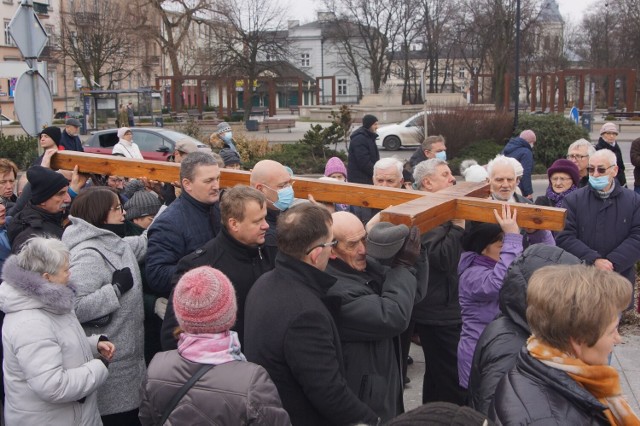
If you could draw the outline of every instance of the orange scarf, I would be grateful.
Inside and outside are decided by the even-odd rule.
[[[539,341],[535,336],[531,336],[527,343],[527,348],[531,356],[551,367],[564,371],[572,378],[598,399],[604,405],[609,408],[603,412],[612,426],[633,426],[640,425],[640,420],[629,405],[621,391],[618,373],[615,368],[607,365],[589,365],[578,359]]]

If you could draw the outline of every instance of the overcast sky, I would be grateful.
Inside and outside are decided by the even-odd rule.
[[[289,0],[290,7],[287,8],[289,12],[289,19],[293,19],[300,20],[302,23],[314,21],[316,18],[316,13],[317,9],[322,9],[320,0]],[[566,21],[578,22],[586,10],[592,7],[599,0],[557,0],[559,5],[561,14]]]

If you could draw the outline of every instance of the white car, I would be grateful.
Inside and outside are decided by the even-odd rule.
[[[5,115],[4,114],[0,114],[0,124],[3,125],[9,125],[14,123],[14,120],[13,120],[9,118]]]
[[[378,136],[376,140],[377,147],[383,147],[387,150],[397,150],[405,146],[418,146],[422,143],[423,135],[423,120],[424,110],[399,123],[388,125],[380,126],[377,131]]]

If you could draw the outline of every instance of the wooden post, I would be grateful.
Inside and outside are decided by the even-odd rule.
[[[382,212],[382,220],[398,224],[417,225],[423,233],[451,219],[462,219],[496,223],[492,210],[499,209],[502,203],[486,199],[488,195],[488,184],[464,182],[436,193],[416,191],[339,182],[334,183],[296,176],[294,186],[296,198],[306,199],[311,194],[317,202],[340,203],[386,210]],[[52,158],[52,167],[56,169],[72,170],[76,164],[80,172],[122,176],[134,178],[144,177],[163,182],[174,182],[179,180],[180,165],[168,162],[129,159],[121,157],[82,153],[71,151],[58,151]],[[527,204],[516,204],[519,226],[527,228],[557,230],[563,230],[566,210]],[[221,170],[221,188],[232,187],[238,184],[249,185],[249,172],[226,169]]]

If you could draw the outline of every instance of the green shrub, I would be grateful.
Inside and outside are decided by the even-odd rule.
[[[295,174],[323,174],[327,159],[334,156],[340,157],[343,161],[347,157],[343,154],[330,149],[325,149],[325,158],[314,155],[312,146],[300,143],[280,145],[278,149],[273,149],[264,157],[277,161],[286,166],[288,166],[293,170]]]
[[[502,151],[504,145],[498,144],[491,140],[485,140],[483,141],[475,142],[467,147],[459,156],[454,158],[448,162],[453,174],[458,175],[460,174],[459,167],[463,160],[474,159],[481,165],[485,165],[498,154]]]
[[[618,119],[613,115],[608,115],[604,117],[604,120],[607,121],[615,121]]]
[[[22,170],[27,169],[38,155],[37,147],[38,147],[37,139],[22,135],[17,137],[13,136],[0,135],[0,158],[7,158],[11,160]]]
[[[568,146],[575,141],[582,138],[589,139],[588,132],[576,123],[560,114],[556,114],[534,115],[527,114],[520,116],[515,134],[517,134],[526,129],[530,129],[534,131],[536,135],[536,143],[533,150],[534,156],[534,163],[543,167],[543,171],[550,167],[555,160],[562,158],[566,155]]]

